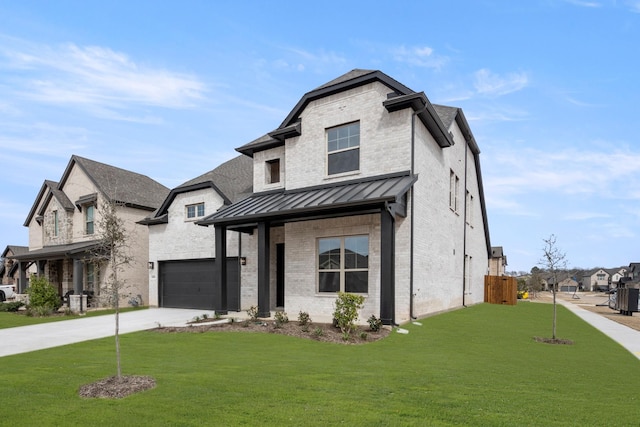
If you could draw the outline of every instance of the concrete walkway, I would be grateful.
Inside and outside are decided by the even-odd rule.
[[[564,306],[579,317],[599,330],[621,345],[640,360],[640,332],[611,320],[596,313],[583,309],[578,305],[561,299],[557,299],[558,303]],[[639,315],[637,312],[633,315]]]
[[[19,327],[0,329],[0,357],[60,346],[95,339],[113,336],[115,327],[115,314],[55,322]],[[213,319],[214,312],[209,310],[175,309],[169,308],[151,308],[147,309],[120,313],[119,320],[121,334],[151,329],[161,326],[183,326],[196,317],[206,314]]]

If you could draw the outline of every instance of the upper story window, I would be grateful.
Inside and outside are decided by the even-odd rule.
[[[327,167],[327,173],[330,175],[359,170],[360,123],[357,122],[333,128],[327,130],[327,150],[328,154]]]
[[[87,205],[85,208],[85,233],[88,234],[94,234],[94,222],[95,206],[93,205]]]
[[[450,190],[449,199],[450,209],[457,213],[459,208],[459,199],[460,181],[459,177],[455,174],[453,170],[450,170]]]
[[[266,161],[266,183],[269,184],[280,183],[280,159],[273,159]]]
[[[186,218],[189,219],[193,219],[197,218],[202,217],[205,215],[205,207],[204,202],[201,203],[189,205],[186,206]]]
[[[466,221],[469,226],[473,227],[473,222],[474,216],[473,218],[474,208],[474,198],[472,194],[467,190],[466,193]]]
[[[53,228],[54,236],[56,236],[56,238],[59,234],[59,227],[58,222],[59,220],[58,215],[58,211],[56,210],[54,211],[53,212]]]

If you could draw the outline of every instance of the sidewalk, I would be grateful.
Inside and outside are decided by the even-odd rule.
[[[596,313],[586,310],[575,304],[557,297],[557,303],[561,304],[576,315],[602,332],[621,345],[640,360],[640,332],[611,320]],[[640,313],[634,313],[634,315],[640,315]]]

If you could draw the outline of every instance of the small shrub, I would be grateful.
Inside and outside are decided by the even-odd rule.
[[[251,306],[246,312],[252,321],[257,321],[258,317],[258,307],[256,306]]]
[[[323,336],[323,331],[320,327],[316,327],[314,330],[314,335],[318,337]]]
[[[59,296],[56,288],[50,284],[46,278],[41,276],[31,275],[30,280],[29,288],[27,292],[29,295],[29,307],[36,308],[38,313],[43,313],[47,311],[51,313],[61,307],[62,303],[60,296]]]
[[[288,323],[289,320],[287,315],[286,312],[281,311],[277,311],[274,316],[274,320],[275,320],[274,326],[277,328],[281,328],[283,324]]]
[[[54,313],[53,312],[54,310],[50,307],[46,305],[44,306],[31,306],[27,308],[27,315],[31,317],[45,317],[49,316]]]
[[[202,315],[202,319],[205,320],[207,320],[209,317],[209,315],[205,313]],[[216,312],[216,318],[218,318],[220,316],[219,313]]]
[[[364,341],[366,341],[368,336],[369,335],[365,332],[364,331],[360,332],[360,338]]]
[[[362,308],[364,302],[364,298],[362,295],[350,294],[352,293],[339,292],[338,297],[335,302],[335,309],[333,315],[334,321],[341,330],[343,335],[343,339],[348,339],[353,329],[358,318],[358,310]]]
[[[311,319],[308,312],[306,312],[300,311],[299,314],[298,318],[298,322],[300,326],[305,326],[310,324],[311,323]]]
[[[306,333],[307,332],[309,332],[309,326],[310,325],[306,324],[301,327],[301,330]]]
[[[195,316],[192,321],[192,322],[196,323],[200,321],[200,316]]]
[[[25,306],[23,305],[25,304],[20,301],[13,301],[15,302],[10,302],[0,303],[0,312],[16,312],[18,311],[20,307]]]
[[[242,322],[242,327],[246,328],[249,327],[250,323],[250,321],[248,320],[246,320]]]
[[[375,332],[379,331],[382,325],[382,320],[378,318],[374,315],[371,315],[368,319],[368,323],[371,331]]]

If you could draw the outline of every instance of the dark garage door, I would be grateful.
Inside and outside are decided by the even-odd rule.
[[[169,261],[159,262],[159,282],[160,306],[172,308],[213,309],[214,305],[214,283],[215,259],[201,259],[197,260]],[[239,311],[239,276],[238,257],[227,258],[228,298],[228,309],[232,311]]]

